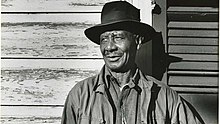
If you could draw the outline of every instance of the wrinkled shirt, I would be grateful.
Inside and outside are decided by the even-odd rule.
[[[64,108],[62,118],[62,124],[203,124],[203,121],[193,112],[185,101],[173,90],[169,88],[169,87],[153,78],[153,77],[144,75],[138,68],[133,78],[121,90],[117,83],[116,79],[112,76],[106,67],[104,66],[99,74],[95,76],[86,79],[78,83],[72,88],[67,97]]]

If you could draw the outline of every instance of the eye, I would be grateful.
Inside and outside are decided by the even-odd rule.
[[[115,39],[122,39],[124,38],[120,36],[116,36]]]
[[[100,39],[100,43],[104,43],[108,41],[108,38],[106,37],[101,37]]]
[[[121,41],[125,39],[125,37],[121,35],[116,35],[115,34],[114,39],[116,42],[118,41]]]

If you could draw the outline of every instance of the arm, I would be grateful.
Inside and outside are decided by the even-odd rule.
[[[77,119],[78,121],[77,116],[77,108],[72,95],[71,96],[71,91],[68,95],[66,100],[65,103],[62,116],[61,124],[77,124]]]
[[[178,100],[178,101],[176,105],[172,119],[173,124],[205,124],[201,117],[200,116],[190,103],[189,103],[181,97],[179,95]]]

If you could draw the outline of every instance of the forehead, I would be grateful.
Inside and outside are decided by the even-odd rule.
[[[124,30],[115,30],[113,31],[107,31],[101,34],[100,36],[104,36],[112,34],[116,34],[114,35],[118,34],[127,35],[132,35],[132,33]]]

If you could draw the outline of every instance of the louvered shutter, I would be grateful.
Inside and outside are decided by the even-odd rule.
[[[219,20],[218,6],[219,6],[218,0],[192,0],[188,1],[184,0],[156,0],[157,6],[153,11],[153,25],[156,30],[161,32],[162,38],[156,38],[157,43],[153,42],[153,75],[157,77],[161,70],[165,72],[162,79],[165,82],[172,88],[174,89],[183,97],[190,103],[191,103],[201,116],[206,124],[217,124],[218,112],[218,75],[219,69],[218,71],[219,34],[218,30],[219,30],[218,24]],[[165,61],[158,50],[161,48],[162,42],[164,46],[163,50],[167,56],[165,57],[168,64],[164,66],[167,68],[163,69],[163,68]]]
[[[218,79],[218,7],[218,0],[212,1],[205,0],[201,1],[195,0],[188,2],[181,0],[176,1],[172,0],[168,0],[167,3],[167,53],[170,55],[181,58],[183,61],[171,63],[168,69],[168,84],[176,89],[181,92],[205,92],[209,93],[212,92],[216,93],[218,84],[217,85]]]

